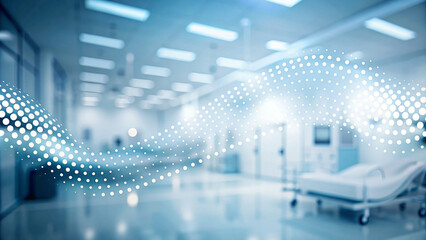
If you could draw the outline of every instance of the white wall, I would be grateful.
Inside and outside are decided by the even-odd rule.
[[[112,108],[108,109],[93,107],[77,107],[75,113],[75,122],[71,131],[77,139],[83,140],[83,131],[88,128],[91,129],[91,141],[87,143],[92,149],[102,150],[106,143],[111,148],[116,137],[120,137],[122,141],[122,145],[126,145],[151,136],[157,134],[159,130],[158,116],[156,111],[146,111],[136,108],[124,108],[126,109]],[[138,136],[131,138],[128,135],[128,129],[132,127],[138,129]]]

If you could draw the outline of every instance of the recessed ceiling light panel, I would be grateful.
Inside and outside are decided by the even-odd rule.
[[[131,85],[129,86],[135,87],[147,89],[151,89],[154,88],[155,83],[151,80],[143,79],[131,79],[129,84]]]
[[[242,60],[235,59],[222,57],[219,57],[216,61],[216,63],[218,66],[230,68],[237,69],[242,69],[246,68],[247,64],[248,63]]]
[[[133,97],[139,97],[143,96],[143,90],[141,88],[129,87],[124,87],[123,89],[123,93],[128,96]]]
[[[124,46],[124,41],[119,39],[112,38],[101,36],[91,34],[83,33],[81,34],[80,35],[79,40],[84,43],[92,44],[101,46],[119,49],[122,49]]]
[[[155,76],[164,77],[169,77],[171,73],[171,72],[169,68],[153,66],[148,65],[144,65],[143,67],[142,65],[141,71],[143,74]]]
[[[105,91],[105,85],[101,84],[89,83],[80,83],[80,90],[84,92],[91,92],[100,93]]]
[[[287,49],[288,47],[288,43],[286,42],[274,40],[269,40],[265,45],[266,48],[270,50],[279,51],[283,51]]]
[[[86,0],[85,5],[87,9],[100,12],[117,16],[134,20],[143,22],[147,20],[150,14],[151,13],[147,10],[140,8],[130,6],[111,1],[99,0]]]
[[[224,29],[211,26],[193,22],[191,22],[188,26],[187,24],[186,30],[187,32],[203,36],[217,39],[227,41],[233,41],[237,39],[238,38],[238,34],[237,32]]]
[[[193,90],[193,86],[190,84],[186,83],[174,82],[176,83],[172,83],[171,87],[174,91],[179,92],[191,92]]]
[[[157,94],[160,99],[172,100],[175,99],[176,95],[176,93],[170,90],[159,90]]]
[[[191,73],[188,75],[188,79],[193,82],[202,83],[204,83],[208,84],[213,82],[214,80],[214,76],[210,74],[198,73]]]
[[[107,69],[109,70],[114,69],[115,65],[115,62],[111,60],[102,59],[98,58],[86,57],[80,57],[79,62],[80,65],[88,67],[92,67],[96,68]]]
[[[416,37],[416,33],[413,31],[403,27],[394,24],[378,18],[372,18],[374,19],[367,20],[365,23],[365,27],[367,28],[381,33],[404,41],[413,39]]]
[[[104,74],[94,73],[86,72],[82,72],[80,75],[80,80],[86,82],[98,83],[105,84],[109,81],[109,77],[108,76]]]
[[[187,62],[191,62],[195,60],[196,56],[196,54],[192,52],[188,51],[181,50],[168,48],[161,48],[157,50],[157,56],[160,58],[162,58],[174,60]]]
[[[288,7],[292,7],[301,1],[302,0],[265,0],[267,1],[278,4],[284,6]]]

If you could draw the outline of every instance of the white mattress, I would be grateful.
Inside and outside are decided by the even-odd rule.
[[[363,180],[365,175],[375,168],[380,168],[384,174],[384,179],[381,175],[379,171],[375,171],[372,175],[366,178],[367,194],[368,201],[377,201],[396,196],[403,192],[413,181],[417,177],[424,173],[425,166],[423,163],[409,160],[399,160],[390,162],[383,164],[359,164],[337,174],[311,173],[303,174],[298,181],[301,191],[305,193],[312,193],[324,195],[337,198],[341,198],[354,201],[363,201]]]

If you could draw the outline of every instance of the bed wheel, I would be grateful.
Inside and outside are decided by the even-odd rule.
[[[291,207],[295,207],[297,204],[297,199],[293,199],[292,201],[291,199],[290,205]]]
[[[398,205],[400,206],[399,207],[400,211],[404,211],[406,208],[406,203],[402,203]]]
[[[418,213],[419,217],[423,217],[422,218],[426,216],[426,208],[422,207],[418,210]]]
[[[359,221],[360,225],[364,225],[363,226],[368,224],[369,222],[369,217],[364,215],[363,213],[359,218]]]

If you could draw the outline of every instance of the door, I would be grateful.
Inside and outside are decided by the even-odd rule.
[[[285,128],[282,126],[273,125],[275,126],[266,127],[262,128],[260,139],[260,173],[262,177],[269,178],[277,180],[282,181],[285,176],[283,174],[286,165],[285,162],[286,158],[285,157],[286,150],[285,149],[285,143],[284,139],[285,133]]]

